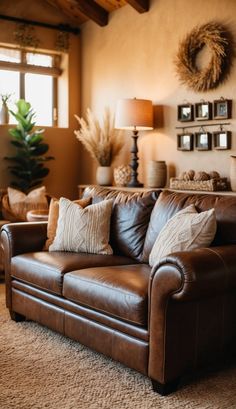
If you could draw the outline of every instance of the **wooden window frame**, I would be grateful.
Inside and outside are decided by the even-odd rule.
[[[0,61],[0,70],[16,71],[20,73],[20,87],[19,92],[20,98],[25,99],[25,74],[30,73],[42,75],[47,75],[52,76],[52,84],[53,88],[52,93],[52,126],[57,126],[58,124],[58,77],[63,73],[59,66],[61,61],[60,55],[48,52],[36,51],[29,48],[23,50],[19,48],[15,47],[10,47],[0,44],[0,47],[12,50],[13,49],[19,51],[21,56],[21,62],[19,63],[12,62]],[[33,53],[40,54],[49,56],[53,58],[53,67],[46,67],[29,64],[26,61],[26,57],[27,53]]]

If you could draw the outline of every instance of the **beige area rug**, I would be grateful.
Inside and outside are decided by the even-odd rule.
[[[185,386],[174,394],[167,397],[161,397],[152,391],[150,380],[136,372],[126,368],[118,363],[96,353],[81,345],[36,324],[32,322],[16,323],[10,320],[7,311],[4,307],[4,300],[3,285],[0,286],[0,409],[7,409],[129,409],[236,409],[236,368],[229,368],[197,380]]]

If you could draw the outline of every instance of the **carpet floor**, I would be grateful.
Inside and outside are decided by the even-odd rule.
[[[32,322],[15,323],[9,319],[8,313],[4,306],[4,286],[0,284],[0,409],[126,409],[236,409],[236,366],[196,379],[173,394],[166,397],[162,397],[152,391],[150,380],[142,375],[90,350],[83,346]]]

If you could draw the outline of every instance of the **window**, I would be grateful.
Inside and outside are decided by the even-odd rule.
[[[23,98],[30,102],[32,107],[35,111],[37,116],[35,117],[36,125],[50,126],[57,125],[57,111],[58,105],[57,96],[58,78],[61,73],[59,66],[61,57],[57,54],[52,54],[40,52],[33,52],[30,50],[24,50],[7,47],[0,45],[0,94],[11,94],[12,96],[9,104],[9,108],[15,110],[14,102],[21,98]],[[11,122],[14,123],[14,118],[11,116]]]

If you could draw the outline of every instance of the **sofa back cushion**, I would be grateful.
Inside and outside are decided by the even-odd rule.
[[[160,191],[133,192],[125,191],[113,191],[108,188],[92,187],[85,188],[84,197],[92,196],[92,202],[97,203],[102,200],[113,199],[113,206],[111,218],[110,237],[110,242],[114,252],[114,254],[124,255],[132,258],[137,261],[141,260],[145,238],[150,218],[151,213],[159,195]]]
[[[217,245],[236,244],[236,197],[228,195],[202,194],[173,192],[166,190],[161,193],[152,212],[149,225],[146,236],[142,255],[141,259],[143,262],[147,262],[152,248],[157,237],[161,230],[169,219],[174,216],[177,212],[191,204],[194,204],[198,212],[206,211],[214,207],[217,224],[217,229],[214,241],[213,241],[212,245]]]

